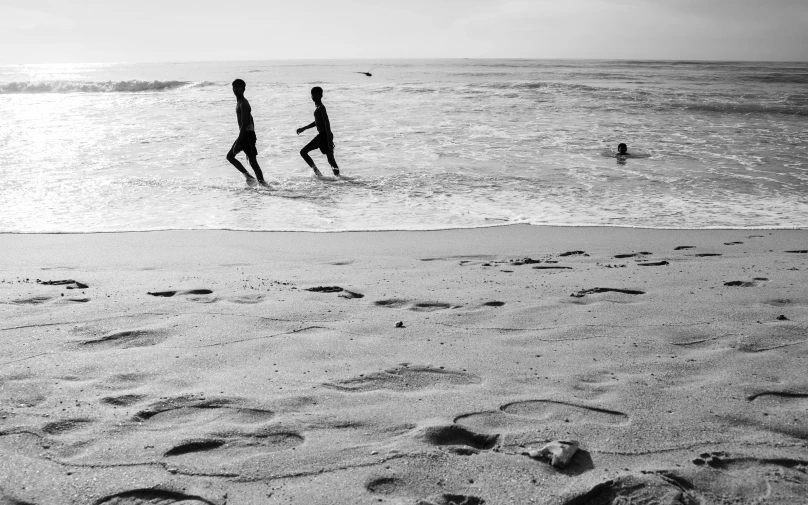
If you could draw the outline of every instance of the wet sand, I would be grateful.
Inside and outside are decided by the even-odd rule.
[[[198,231],[79,235],[0,235],[0,504],[283,503],[419,504],[804,503],[808,484],[808,232],[731,230],[683,231],[515,226],[472,230],[320,234]],[[567,468],[559,469],[521,454],[548,441],[576,439],[582,446]]]

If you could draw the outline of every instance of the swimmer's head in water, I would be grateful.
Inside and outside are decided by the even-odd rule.
[[[624,143],[620,143],[618,146],[618,153],[621,154],[626,154],[627,152],[627,145]]]

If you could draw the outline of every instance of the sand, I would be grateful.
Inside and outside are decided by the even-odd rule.
[[[514,226],[473,230],[320,234],[199,231],[80,235],[0,235],[0,504],[236,504],[249,503],[370,504],[805,503],[808,483],[808,231],[682,231]],[[521,454],[553,440],[579,440],[580,449],[566,468],[557,468]]]

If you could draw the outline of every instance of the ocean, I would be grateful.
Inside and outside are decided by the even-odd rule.
[[[808,63],[538,60],[342,60],[129,64],[29,65],[0,66],[0,232],[40,233],[204,229],[329,231],[445,229],[526,223],[565,226],[609,226],[690,229],[721,228],[808,228]],[[244,78],[255,120],[260,164],[271,189],[251,188],[224,157],[238,134],[231,81]],[[296,136],[295,129],[313,121],[309,89],[321,85],[335,137],[336,157],[344,177],[316,179],[298,152],[313,136],[312,130]],[[634,155],[622,161],[613,155],[622,141]],[[312,156],[325,174],[331,173],[323,155]]]

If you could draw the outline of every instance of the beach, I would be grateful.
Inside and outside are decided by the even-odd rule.
[[[413,504],[804,503],[808,490],[808,235],[805,230],[690,230],[516,225],[462,230],[322,233],[189,230],[98,234],[0,234],[0,470],[0,504],[276,503]],[[579,440],[580,449],[562,469],[522,454],[556,440]]]

